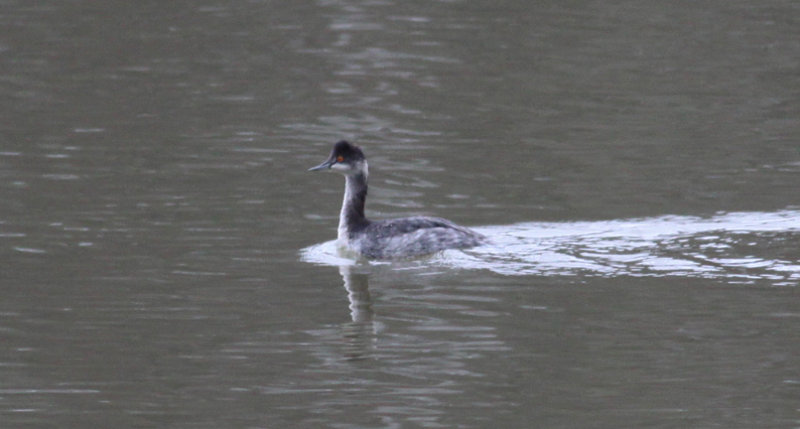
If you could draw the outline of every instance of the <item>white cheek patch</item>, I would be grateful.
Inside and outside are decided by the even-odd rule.
[[[351,169],[350,168],[348,165],[340,163],[336,163],[332,165],[331,165],[330,169],[335,170],[343,171],[347,171]]]

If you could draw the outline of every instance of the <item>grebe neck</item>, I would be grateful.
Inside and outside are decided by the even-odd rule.
[[[346,243],[349,238],[349,234],[365,227],[369,222],[365,216],[365,202],[368,189],[367,182],[367,174],[366,170],[352,175],[346,175],[345,191],[338,229],[338,241]]]

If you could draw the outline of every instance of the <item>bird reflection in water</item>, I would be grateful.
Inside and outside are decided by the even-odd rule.
[[[375,347],[377,330],[373,318],[372,300],[368,288],[368,274],[361,272],[357,272],[358,267],[350,266],[340,266],[339,271],[344,283],[348,296],[351,321],[342,324],[342,334],[345,341],[344,358],[350,361],[368,359]]]

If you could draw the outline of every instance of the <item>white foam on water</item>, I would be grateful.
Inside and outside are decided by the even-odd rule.
[[[677,276],[733,279],[746,282],[764,279],[789,284],[800,283],[800,210],[788,209],[774,212],[744,212],[720,213],[712,217],[676,216],[585,222],[535,222],[473,228],[489,237],[491,244],[464,251],[447,251],[418,262],[426,266],[432,265],[463,269],[483,269],[505,275],[569,275],[616,276]],[[359,262],[339,254],[334,240],[303,249],[300,257],[310,263],[338,266],[351,265]],[[787,249],[775,255],[774,247]]]

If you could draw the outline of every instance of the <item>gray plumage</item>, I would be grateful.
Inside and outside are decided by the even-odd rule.
[[[442,218],[420,216],[376,221],[368,220],[364,214],[364,209],[367,192],[368,165],[361,149],[345,141],[340,141],[334,147],[328,160],[310,170],[336,171],[345,175],[346,179],[345,193],[340,218],[337,240],[340,246],[370,259],[401,259],[426,255],[449,249],[463,249],[476,246],[485,242],[485,237],[469,229]]]

